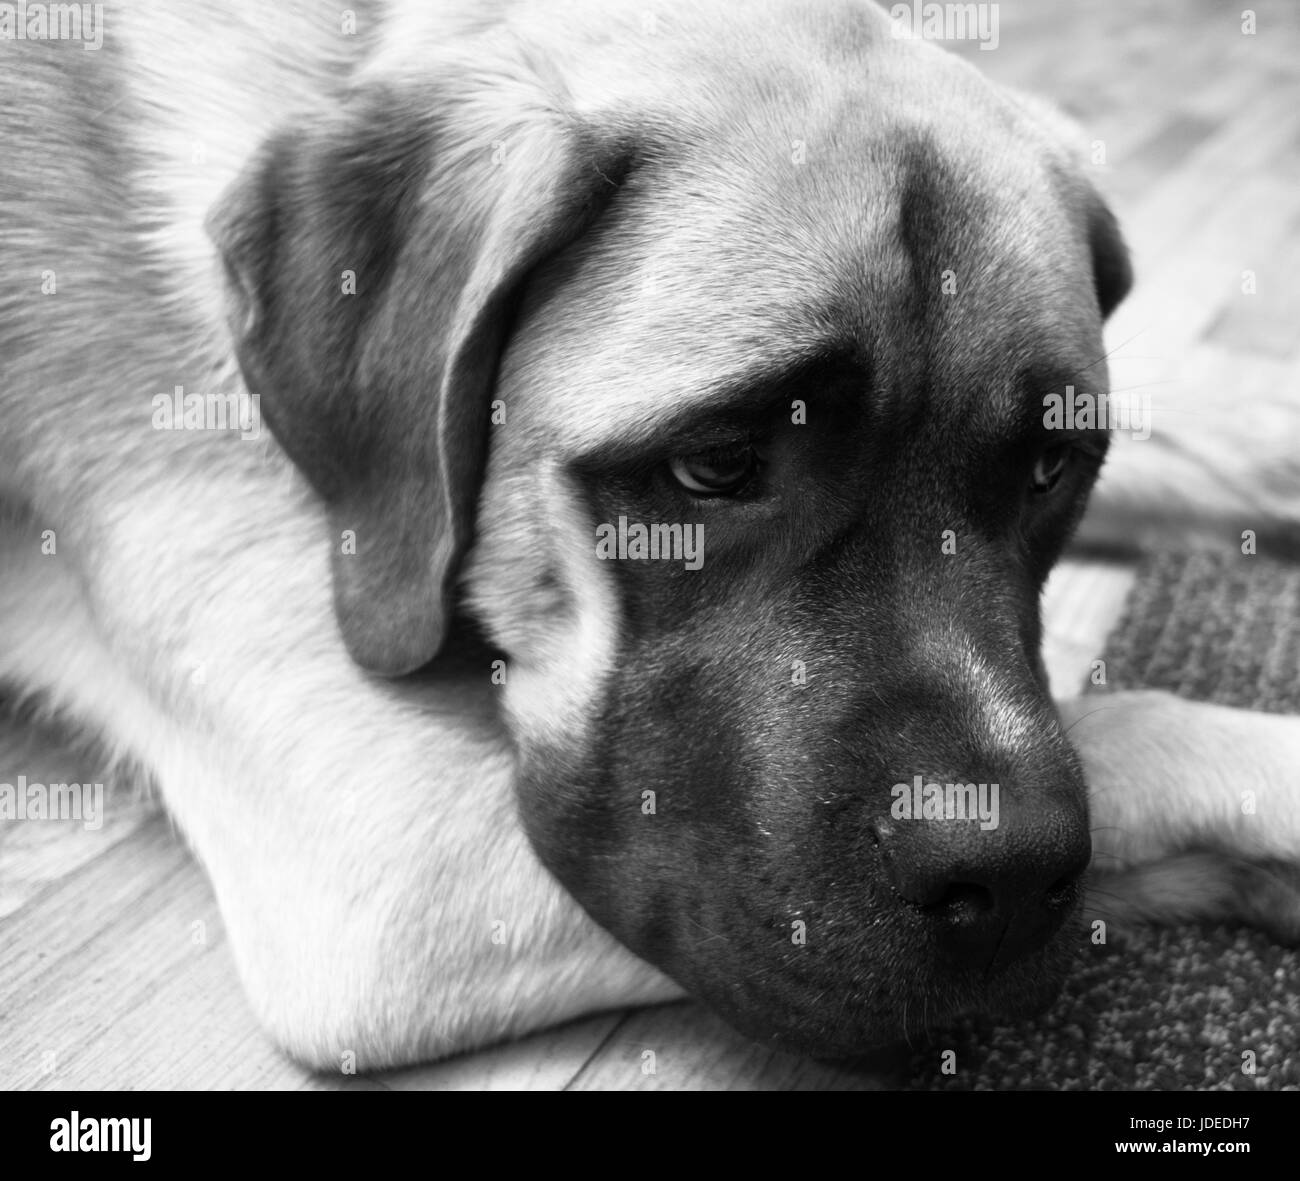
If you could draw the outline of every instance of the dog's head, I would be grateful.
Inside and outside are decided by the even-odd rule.
[[[1105,390],[1101,321],[1128,288],[1128,265],[1113,220],[1043,116],[933,47],[895,39],[878,11],[854,4],[822,10],[777,5],[716,20],[704,6],[651,30],[604,17],[577,31],[521,30],[532,57],[496,27],[364,86],[337,113],[270,143],[213,218],[234,291],[232,322],[244,374],[279,439],[356,541],[335,557],[337,618],[353,657],[378,673],[405,674],[434,658],[460,602],[508,658],[501,706],[518,752],[520,810],[538,854],[598,921],[748,1032],[816,1052],[852,1051],[969,1009],[1008,1014],[1045,1005],[1059,986],[1090,848],[1084,785],[1049,698],[1039,650],[1039,590],[1081,511],[1107,445],[1104,430],[1049,430],[1043,399]]]

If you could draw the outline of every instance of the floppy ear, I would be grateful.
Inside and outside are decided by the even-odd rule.
[[[1107,318],[1129,292],[1133,281],[1130,257],[1114,215],[1085,175],[1085,131],[1079,123],[1054,104],[1014,88],[1004,87],[1001,91],[1032,120],[1050,153],[1060,162],[1056,171],[1059,180],[1083,210],[1088,246],[1091,254],[1095,291],[1102,317]]]
[[[398,676],[433,659],[448,627],[459,562],[470,541],[485,456],[491,387],[512,311],[526,275],[541,259],[576,237],[610,195],[623,171],[614,151],[534,94],[520,111],[486,117],[435,91],[369,88],[330,116],[273,137],[223,198],[207,223],[224,261],[229,287],[228,318],[243,376],[276,437],[327,504],[332,528],[334,604],[346,647],[360,666]],[[466,78],[456,94],[470,94],[476,83]]]
[[[1088,209],[1088,239],[1092,257],[1094,285],[1102,317],[1107,318],[1130,291],[1133,281],[1133,274],[1129,252],[1122,238],[1116,218],[1098,194],[1090,193]]]

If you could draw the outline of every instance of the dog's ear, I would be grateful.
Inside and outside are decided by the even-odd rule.
[[[324,499],[332,524],[334,607],[347,648],[360,666],[398,676],[432,660],[445,636],[460,559],[468,546],[485,458],[491,389],[510,317],[525,276],[541,259],[575,238],[611,194],[623,170],[619,152],[542,100],[485,115],[437,92],[369,88],[327,118],[287,130],[268,143],[223,198],[207,222],[227,271],[229,321],[242,374],[278,441]]]
[[[1089,194],[1087,220],[1089,245],[1091,252],[1095,291],[1103,319],[1109,316],[1130,291],[1133,281],[1133,275],[1129,251],[1123,240],[1116,218],[1100,196],[1094,192]]]
[[[1050,157],[1057,161],[1055,173],[1075,208],[1082,207],[1088,247],[1091,255],[1094,286],[1102,319],[1108,318],[1132,287],[1133,278],[1130,257],[1114,215],[1086,176],[1086,134],[1082,125],[1053,103],[1012,88],[1002,88],[1002,92],[1032,121]]]

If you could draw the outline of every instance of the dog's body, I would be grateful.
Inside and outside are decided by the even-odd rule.
[[[286,1050],[322,1066],[350,1048],[365,1068],[441,1055],[599,1008],[699,992],[742,1028],[796,1047],[840,1052],[905,1034],[905,1012],[1013,1011],[1051,998],[1080,891],[1089,822],[1079,765],[1052,711],[1038,654],[1037,591],[1081,508],[1095,469],[1081,465],[1058,508],[1012,509],[1041,458],[1041,394],[1067,383],[1104,391],[1100,322],[1128,285],[1115,226],[1044,116],[933,47],[900,40],[867,4],[613,5],[408,3],[357,9],[355,33],[326,5],[266,5],[109,7],[103,51],[32,42],[0,80],[1,186],[0,681],[50,701],[146,768],[211,877],[254,1009]],[[1292,723],[1140,694],[1111,698],[1104,723],[1064,707],[1093,789],[1092,823],[1122,864],[1208,847],[1291,863],[1300,855],[1300,799],[1287,782],[1300,742]],[[1005,824],[994,836],[925,836],[887,822],[890,785],[915,774],[1001,780]],[[599,562],[594,523],[657,518],[705,524],[706,568]],[[157,398],[186,393],[258,396],[275,435],[157,428]],[[723,413],[745,413],[768,481],[748,498],[684,500],[659,463],[712,477],[748,445]],[[1259,812],[1242,816],[1229,753],[1251,748]],[[1172,906],[1146,893],[1153,913],[1216,913],[1222,890]]]

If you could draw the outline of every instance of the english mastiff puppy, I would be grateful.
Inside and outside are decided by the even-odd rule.
[[[0,45],[0,416],[0,679],[71,718],[148,776],[209,875],[252,1007],[285,1051],[320,1068],[352,1049],[364,1070],[446,1055],[592,1011],[694,994],[748,1035],[797,1052],[847,1055],[972,1011],[1011,1017],[1049,1004],[1077,941],[1094,828],[1133,875],[1126,898],[1148,918],[1235,908],[1284,927],[1292,893],[1258,905],[1230,853],[1294,861],[1300,842],[1296,796],[1261,831],[1235,810],[1239,752],[1249,749],[1254,783],[1288,783],[1300,749],[1292,722],[1139,694],[1110,697],[1106,723],[1066,727],[1095,706],[1052,703],[1040,654],[1039,590],[1081,515],[1109,444],[1104,429],[1049,430],[1043,396],[1107,391],[1103,322],[1131,284],[1115,220],[1078,164],[1066,122],[932,45],[906,37],[866,0],[561,2],[195,3],[104,4],[101,48],[40,37]]]

